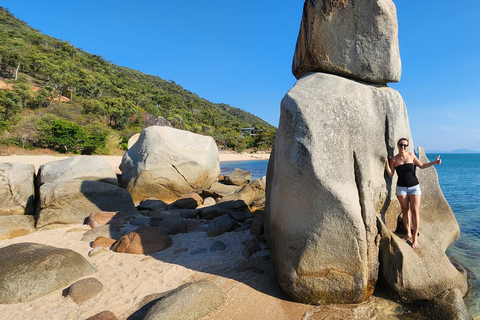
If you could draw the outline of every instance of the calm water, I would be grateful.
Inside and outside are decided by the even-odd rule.
[[[452,246],[448,249],[447,254],[461,263],[472,271],[474,278],[470,284],[472,289],[469,295],[465,301],[474,319],[480,319],[480,164],[480,154],[441,154],[442,164],[436,167],[441,188],[456,217],[461,229],[461,235],[459,240]],[[256,160],[253,161],[221,162],[222,174],[227,174],[231,172],[236,168],[240,168],[247,171],[252,171],[252,180],[266,175],[268,160]],[[438,154],[428,156],[430,160],[434,160]]]

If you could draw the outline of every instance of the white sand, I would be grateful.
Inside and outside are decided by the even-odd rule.
[[[65,159],[70,156],[34,155],[11,155],[9,156],[0,156],[0,162],[18,162],[30,164],[34,164],[37,171],[42,164],[52,161],[55,161]],[[219,155],[220,162],[236,161],[259,160],[268,160],[270,155],[269,153],[245,153],[225,152],[221,152]],[[117,172],[119,172],[119,166],[121,162],[122,156],[99,156],[108,162],[115,170]]]
[[[84,319],[104,310],[109,310],[115,313],[118,319],[125,319],[140,308],[142,299],[149,294],[160,293],[173,289],[187,282],[208,279],[221,287],[225,295],[225,300],[220,308],[203,319],[300,319],[312,306],[286,301],[279,291],[274,280],[271,262],[268,258],[270,253],[266,246],[247,260],[242,255],[243,241],[253,238],[248,231],[232,232],[211,238],[201,231],[172,236],[173,242],[171,247],[163,251],[150,255],[120,254],[108,250],[88,258],[90,244],[80,240],[85,231],[90,228],[85,225],[73,225],[63,228],[36,232],[26,236],[0,241],[0,247],[22,242],[34,242],[73,250],[81,254],[99,271],[87,277],[94,277],[103,283],[103,289],[97,296],[78,305],[69,298],[62,296],[62,290],[58,290],[48,295],[30,302],[6,305],[0,305],[0,319]],[[222,241],[228,248],[223,251],[211,252],[207,249],[216,241]],[[255,267],[254,271],[236,272],[239,267]],[[207,252],[195,255],[191,254],[195,249],[206,248]],[[188,251],[177,254],[173,251],[186,247]],[[257,270],[263,270],[264,274],[259,274]]]
[[[262,251],[256,253],[248,260],[242,256],[243,242],[254,237],[248,231],[230,232],[210,239],[205,232],[193,232],[172,236],[173,242],[171,247],[161,252],[150,255],[118,254],[108,250],[88,258],[88,252],[92,249],[89,243],[81,241],[82,234],[90,228],[85,225],[72,225],[62,228],[36,232],[32,234],[7,240],[0,241],[0,247],[22,242],[31,242],[71,249],[82,255],[99,271],[87,277],[94,277],[103,283],[103,289],[97,296],[78,305],[69,298],[62,296],[62,290],[58,290],[48,295],[30,302],[7,305],[0,305],[0,318],[5,320],[28,319],[84,319],[105,310],[110,310],[120,319],[125,319],[140,308],[142,299],[147,295],[169,291],[185,283],[202,279],[208,279],[220,286],[225,294],[225,301],[219,308],[203,319],[301,319],[303,315],[314,307],[289,301],[281,294],[275,282],[269,249],[264,245]],[[0,162],[19,162],[35,164],[36,169],[44,163],[67,158],[59,156],[0,156]],[[223,153],[219,156],[221,161],[234,161],[260,159],[268,159],[268,155]],[[102,156],[116,171],[121,161],[121,156]],[[226,250],[214,252],[208,250],[214,241],[221,241],[226,244]],[[193,251],[202,248],[208,249],[203,254],[191,255]],[[173,254],[178,248],[188,248],[186,252]]]

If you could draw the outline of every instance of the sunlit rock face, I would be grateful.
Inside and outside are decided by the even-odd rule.
[[[384,84],[391,82],[398,82],[401,74],[401,63],[398,42],[398,28],[395,4],[390,0],[355,1],[351,0],[306,0],[292,67],[293,73],[297,79],[312,71],[320,71],[340,75],[373,83]]]
[[[284,292],[294,300],[310,303],[354,303],[363,301],[372,294],[379,273],[377,215],[381,216],[383,221],[393,220],[387,216],[399,214],[389,208],[394,208],[391,179],[386,180],[384,166],[389,149],[396,144],[396,136],[411,137],[405,105],[399,93],[388,87],[370,85],[324,73],[310,73],[299,80],[282,100],[280,121],[273,155],[267,175],[267,211],[268,239],[273,256],[277,281]]]

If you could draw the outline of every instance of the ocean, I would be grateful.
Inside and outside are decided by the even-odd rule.
[[[455,215],[461,230],[460,238],[447,251],[447,255],[456,260],[469,269],[473,276],[470,280],[471,290],[465,301],[470,312],[475,319],[480,319],[480,164],[480,154],[446,154],[441,154],[442,164],[435,167],[437,171],[441,188],[444,195]],[[254,160],[252,161],[220,162],[223,175],[230,173],[237,167],[252,172],[252,180],[266,175],[268,160]],[[438,154],[426,154],[430,160],[434,160]]]

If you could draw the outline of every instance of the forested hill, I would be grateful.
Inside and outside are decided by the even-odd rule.
[[[173,81],[167,81],[155,76],[112,64],[98,55],[88,53],[66,42],[43,34],[16,18],[5,9],[0,6],[0,144],[15,144],[25,147],[46,147],[64,152],[87,153],[108,153],[125,146],[130,136],[141,131],[151,114],[165,118],[176,128],[213,136],[219,146],[239,150],[250,148],[268,149],[272,146],[275,134],[275,128],[261,119],[240,109],[224,104],[215,104],[183,88]],[[241,136],[241,128],[256,127],[256,135]]]

